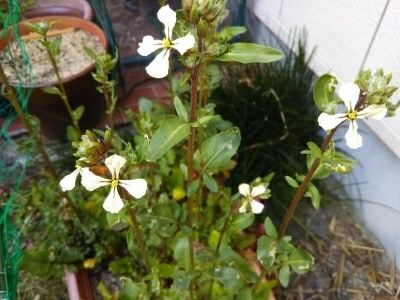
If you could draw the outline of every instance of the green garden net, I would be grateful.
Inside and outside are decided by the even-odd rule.
[[[13,207],[13,203],[24,177],[26,166],[30,156],[32,145],[28,142],[25,146],[25,150],[19,153],[15,150],[17,147],[14,140],[8,135],[7,130],[11,123],[17,116],[15,111],[9,101],[4,96],[5,90],[2,90],[2,96],[0,99],[1,130],[0,132],[0,232],[0,299],[16,299],[16,294],[18,274],[18,264],[21,258],[22,253],[17,232],[8,217]],[[0,34],[0,39],[7,41],[11,39],[22,45],[21,38],[18,28],[18,22],[21,11],[18,2],[9,0],[8,2],[1,1],[0,20],[3,30]],[[29,96],[30,90],[16,87],[14,91],[17,100],[22,112],[26,112],[27,103]],[[24,69],[29,72],[30,68],[29,60],[22,46],[21,47],[22,51],[17,60],[24,65]],[[4,54],[1,54],[0,61],[2,62]],[[5,51],[11,52],[7,45]],[[4,71],[0,70],[3,76]]]
[[[26,184],[26,174],[35,152],[35,145],[32,139],[24,135],[22,146],[19,138],[9,135],[10,127],[18,116],[17,111],[27,116],[27,105],[32,89],[22,88],[21,79],[18,84],[13,84],[13,90],[18,103],[11,105],[4,85],[0,84],[2,88],[0,92],[0,299],[13,300],[17,298],[18,266],[22,256],[22,252],[17,230],[9,219],[15,209],[15,200],[21,187]],[[154,31],[155,35],[161,31],[155,16],[160,2],[156,0],[147,1],[127,0],[88,0],[94,11],[94,20],[105,32],[108,40],[110,53],[114,54],[117,47],[119,51],[120,62],[112,75],[125,95],[147,78],[141,78],[136,74],[145,74],[144,68],[152,58],[138,56],[134,47],[142,38],[141,34],[150,34]],[[31,0],[0,0],[0,30],[0,40],[10,56],[15,70],[17,65],[22,66],[23,73],[32,75],[30,62],[23,45],[18,24],[21,19],[21,5]],[[244,25],[245,0],[229,0],[231,14],[231,25]],[[125,24],[132,33],[132,38],[119,35],[126,32],[125,28],[120,30],[115,22],[124,12],[127,20],[133,22]],[[16,56],[9,47],[11,40],[17,42],[22,53]],[[145,11],[135,11],[138,3],[146,4]],[[181,0],[169,0],[171,6],[180,4]],[[0,67],[0,79],[2,83],[5,76],[2,68]],[[4,52],[0,52],[0,65],[3,65]],[[146,32],[133,26],[134,23],[141,28],[146,28]],[[116,4],[123,4],[124,10]],[[141,24],[135,21],[142,18]]]

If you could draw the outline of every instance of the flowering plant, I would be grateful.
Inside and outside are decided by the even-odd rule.
[[[314,259],[310,254],[294,245],[285,231],[302,196],[310,197],[315,208],[319,207],[320,195],[312,180],[327,178],[332,172],[349,173],[356,161],[347,159],[345,155],[336,151],[332,136],[347,119],[351,124],[345,137],[349,148],[362,147],[362,140],[357,131],[356,119],[369,117],[379,119],[393,115],[398,106],[387,101],[396,88],[387,86],[391,78],[378,71],[373,77],[369,71],[361,72],[356,81],[342,86],[339,91],[339,98],[334,97],[336,78],[330,75],[322,75],[314,86],[314,100],[317,107],[322,111],[318,119],[320,126],[329,133],[320,147],[310,142],[304,151],[308,172],[304,175],[286,176],[287,183],[295,189],[294,197],[278,230],[268,216],[261,222],[265,230],[261,234],[251,229],[257,214],[262,214],[265,201],[272,195],[268,185],[273,178],[273,172],[232,189],[224,185],[223,172],[231,169],[241,140],[240,130],[214,113],[213,106],[208,103],[208,97],[218,74],[216,63],[228,62],[251,63],[267,63],[279,60],[283,55],[280,51],[266,46],[248,43],[230,43],[231,38],[245,31],[242,27],[228,27],[216,31],[225,13],[224,1],[183,0],[183,10],[175,13],[168,5],[161,7],[157,15],[165,30],[165,38],[161,41],[147,35],[139,45],[138,54],[145,55],[160,51],[146,69],[149,75],[156,78],[163,78],[170,73],[170,51],[177,51],[184,70],[179,79],[181,86],[190,83],[190,99],[182,95],[175,95],[171,102],[174,112],[161,116],[166,110],[144,98],[140,100],[138,113],[128,112],[137,132],[131,140],[124,141],[115,131],[110,121],[110,130],[71,134],[77,158],[75,170],[61,179],[60,186],[65,195],[79,194],[83,189],[94,193],[102,190],[105,194],[94,194],[97,201],[100,197],[105,213],[101,216],[115,231],[126,239],[129,255],[113,262],[112,269],[122,275],[121,299],[266,299],[270,291],[278,282],[284,286],[288,285],[291,272],[303,274],[313,269]],[[108,105],[108,114],[112,115],[116,100],[114,94],[115,82],[108,81],[107,75],[117,61],[107,54],[97,55],[87,50],[97,63],[97,72],[93,75],[100,84]],[[346,104],[346,113],[335,113],[340,103]],[[81,184],[75,184],[79,175]],[[91,201],[90,192],[86,200]]]

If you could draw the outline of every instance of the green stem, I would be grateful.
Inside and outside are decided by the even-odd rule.
[[[143,256],[146,268],[148,273],[152,272],[151,271],[151,267],[147,253],[144,242],[142,238],[141,232],[139,227],[139,223],[138,223],[135,211],[133,209],[129,209],[129,213],[132,221],[133,227],[139,246],[140,249]]]
[[[50,159],[45,149],[41,140],[35,133],[31,125],[27,119],[17,99],[12,87],[11,87],[2,67],[0,65],[0,77],[2,81],[6,88],[7,94],[7,98],[17,113],[24,126],[28,132],[28,134],[32,139],[35,145],[43,159],[51,175],[55,181],[59,181],[58,173],[56,171],[53,164]],[[72,209],[78,218],[82,223],[83,219],[74,203],[66,192],[61,194],[70,204]]]
[[[303,181],[297,190],[294,196],[288,209],[287,210],[279,230],[279,240],[284,236],[289,223],[293,216],[296,208],[299,202],[312,178],[320,163],[320,158],[316,158],[310,168],[305,177]],[[321,151],[324,152],[328,149],[330,143],[334,135],[339,127],[344,121],[330,131],[330,132],[325,138],[321,146]],[[260,275],[259,275],[258,279],[253,288],[252,294],[254,296],[259,286],[268,273],[268,269],[263,267]]]
[[[34,130],[29,122],[26,117],[22,109],[10,84],[7,78],[1,65],[0,66],[0,76],[1,80],[5,86],[7,93],[7,98],[17,113],[24,126],[27,130],[29,135],[32,139],[35,145],[39,151],[47,167],[51,174],[55,179],[58,178],[57,173],[45,149],[44,149],[42,141],[38,139],[40,138],[34,133]]]
[[[268,269],[267,269],[263,267],[261,272],[259,276],[258,277],[257,281],[254,286],[252,291],[252,295],[255,296],[257,290],[262,281],[266,276],[268,272]]]
[[[81,132],[78,122],[74,116],[73,113],[72,109],[69,103],[65,88],[61,79],[55,59],[48,48],[46,46],[46,50],[58,81],[61,91],[62,95],[61,97],[67,109],[74,126],[80,136],[82,135]],[[43,38],[46,44],[47,40],[46,35],[44,35]]]
[[[215,252],[215,256],[217,256],[219,252],[220,247],[223,239],[223,237],[226,232],[226,231],[228,228],[231,216],[233,212],[233,208],[231,205],[231,209],[224,223],[221,233],[220,233],[217,245]],[[211,295],[214,282],[214,278],[213,277],[210,284],[209,293],[209,297],[211,300]],[[217,261],[215,258],[213,269],[215,269]]]
[[[287,228],[290,221],[299,202],[301,198],[306,190],[308,185],[311,181],[314,174],[320,164],[320,158],[316,158],[311,166],[308,171],[304,179],[297,190],[287,210],[280,227],[279,232],[279,238],[285,237],[284,236]],[[338,126],[331,130],[329,134],[325,138],[321,146],[322,153],[327,150],[332,139],[335,133],[339,127],[343,122],[338,125]]]
[[[191,123],[196,121],[197,111],[197,92],[199,80],[199,72],[201,63],[197,63],[192,70],[191,75],[191,87],[190,110],[190,121]],[[195,132],[195,128],[191,126],[188,144],[188,186],[193,182],[194,178],[194,160]],[[194,208],[194,194],[189,197],[187,201],[188,207],[188,226],[193,230]],[[193,234],[189,238],[190,267],[192,271],[194,268],[194,245]],[[198,43],[198,52],[202,50],[202,44],[203,39],[199,38]],[[191,297],[193,300],[194,287],[192,282],[190,288]]]
[[[113,116],[114,110],[111,103],[112,103],[111,99],[110,98],[110,94],[105,80],[103,80],[102,84],[104,96],[105,101],[107,106],[108,124],[110,131],[111,139],[112,139],[114,132],[114,127]],[[106,73],[108,72],[104,71],[102,72]]]

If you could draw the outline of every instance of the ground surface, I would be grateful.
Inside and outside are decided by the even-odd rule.
[[[315,266],[313,272],[299,276],[292,275],[290,286],[286,290],[280,289],[276,291],[277,299],[374,299],[399,299],[400,289],[400,278],[399,273],[395,268],[393,254],[385,252],[375,237],[368,232],[354,210],[344,193],[336,195],[325,196],[325,202],[319,210],[315,210],[311,205],[304,202],[297,209],[298,222],[292,221],[290,231],[296,244],[311,253],[315,259]],[[337,191],[340,186],[335,183],[329,183],[327,187]]]

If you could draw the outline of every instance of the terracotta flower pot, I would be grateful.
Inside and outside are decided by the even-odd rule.
[[[95,67],[95,62],[80,72],[63,80],[63,82],[69,102],[73,109],[82,104],[86,109],[80,121],[81,129],[90,129],[97,124],[104,112],[104,97],[95,89],[99,84],[93,79],[91,73]],[[42,127],[42,133],[49,138],[56,137],[65,136],[66,126],[71,124],[71,119],[65,106],[60,96],[43,92],[42,87],[48,86],[57,85],[57,81],[46,84],[38,84],[32,85],[22,84],[21,88],[33,89],[28,104],[28,112],[40,119]],[[54,28],[59,29],[67,28],[71,27],[84,30],[98,36],[105,50],[108,47],[107,39],[105,33],[95,24],[91,22],[80,18],[65,16],[47,16],[27,20],[32,23],[44,20],[48,22],[59,21]],[[21,22],[19,25],[21,35],[28,35],[31,31]],[[8,39],[6,34],[0,40],[0,51],[6,47]],[[12,28],[9,28],[8,34],[9,36]]]
[[[46,16],[51,15],[56,15],[73,16],[81,18],[88,20],[92,20],[93,16],[93,12],[92,8],[89,3],[85,0],[35,0],[35,4],[27,8],[27,10],[23,13],[22,18],[30,18]]]

